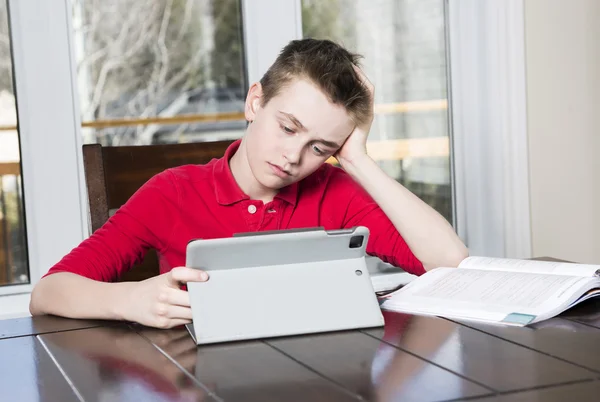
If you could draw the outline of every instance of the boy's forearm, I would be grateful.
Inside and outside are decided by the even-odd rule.
[[[390,177],[366,154],[365,157],[343,167],[370,195],[384,212],[407,243],[415,255],[423,264],[426,270],[441,266],[456,266],[469,255],[467,249],[454,230],[444,217],[396,181]]]
[[[131,283],[110,283],[94,281],[76,274],[65,272],[61,272],[43,278],[36,286],[32,292],[30,304],[30,311],[31,315],[51,314],[71,318],[103,319],[112,320],[123,320],[123,308],[126,303],[126,299]]]

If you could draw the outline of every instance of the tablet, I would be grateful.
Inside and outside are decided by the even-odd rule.
[[[207,271],[211,279],[203,283],[189,282],[187,286],[191,302],[196,344],[204,344],[363,328],[378,327],[385,323],[371,281],[365,258],[369,232],[365,226],[347,229],[328,231],[320,228],[239,234],[234,237],[191,241],[186,249],[186,266]]]

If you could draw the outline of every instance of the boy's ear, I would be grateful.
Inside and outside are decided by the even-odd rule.
[[[255,118],[257,111],[260,109],[262,101],[262,87],[260,82],[256,82],[249,89],[245,104],[245,117],[247,121],[252,122]]]

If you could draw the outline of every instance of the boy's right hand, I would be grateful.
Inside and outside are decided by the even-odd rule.
[[[189,293],[179,288],[189,282],[204,282],[208,280],[208,274],[201,270],[184,267],[177,267],[167,273],[139,282],[130,282],[129,293],[126,297],[127,301],[123,316],[124,320],[136,322],[147,326],[159,328],[170,328],[192,322],[192,314]]]

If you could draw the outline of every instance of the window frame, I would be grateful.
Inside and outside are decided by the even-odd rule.
[[[16,97],[21,160],[30,280],[29,285],[11,285],[0,287],[3,310],[1,314],[28,314],[29,295],[34,286],[53,264],[84,239],[87,234],[87,209],[82,192],[85,188],[82,175],[83,169],[81,153],[76,151],[82,146],[78,128],[80,123],[78,106],[74,94],[73,56],[70,33],[70,4],[68,0],[47,0],[43,2],[7,0],[13,59],[14,83]]]

